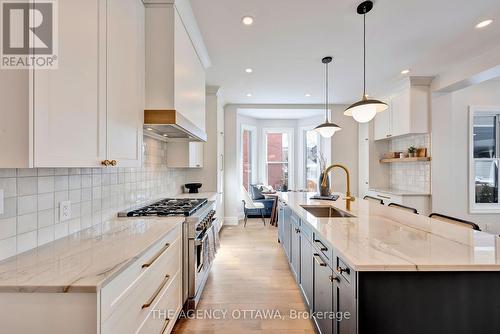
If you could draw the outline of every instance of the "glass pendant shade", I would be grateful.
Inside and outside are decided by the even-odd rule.
[[[319,133],[322,137],[326,138],[330,138],[338,131],[342,129],[337,125],[333,123],[329,123],[324,123],[316,127],[315,128],[314,130]]]
[[[325,64],[325,76],[326,82],[325,89],[326,87],[325,102],[325,122],[321,124],[313,129],[318,132],[322,137],[327,138],[331,138],[337,131],[341,130],[341,127],[334,123],[330,122],[329,113],[329,105],[328,101],[329,91],[329,85],[328,64],[332,62],[333,58],[331,57],[325,57],[322,59],[322,63]]]
[[[375,117],[378,112],[382,112],[388,109],[388,105],[382,101],[371,99],[367,99],[366,97],[361,100],[355,103],[345,110],[344,115],[347,116],[352,116],[357,122],[362,123],[366,123],[370,121]]]

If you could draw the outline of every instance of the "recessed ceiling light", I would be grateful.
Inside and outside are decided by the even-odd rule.
[[[479,29],[486,27],[492,23],[494,21],[491,19],[487,19],[489,20],[485,20],[479,23],[475,26],[478,30]]]
[[[244,16],[242,19],[242,23],[245,25],[252,25],[254,21],[254,18],[251,16]]]
[[[408,69],[404,69],[406,70],[402,70],[401,73],[401,74],[406,75],[404,74],[409,74],[410,72],[410,70]]]
[[[251,93],[247,93],[246,96],[248,97],[252,97],[252,94]]]
[[[245,71],[247,73],[252,73],[253,71],[253,69],[251,68],[246,68]]]
[[[152,131],[153,129],[149,127],[147,129],[148,131]]]
[[[164,137],[168,137],[168,134],[163,134],[162,136]]]
[[[311,97],[311,94],[307,93],[306,92],[305,97]]]

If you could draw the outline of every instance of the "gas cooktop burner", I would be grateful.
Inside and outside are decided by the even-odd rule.
[[[152,204],[139,209],[128,212],[127,217],[150,216],[190,216],[197,210],[206,203],[207,203],[207,199],[165,199]]]

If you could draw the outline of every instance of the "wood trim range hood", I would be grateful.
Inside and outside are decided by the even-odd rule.
[[[164,138],[187,139],[191,141],[207,142],[207,134],[203,130],[199,128],[180,113],[175,110],[144,110],[144,128],[146,133],[153,133]]]

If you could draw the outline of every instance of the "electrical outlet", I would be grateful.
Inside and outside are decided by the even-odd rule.
[[[68,220],[71,219],[71,201],[62,201],[64,202],[60,202],[60,222],[63,222]]]
[[[4,190],[2,189],[0,189],[0,215],[4,213]]]

